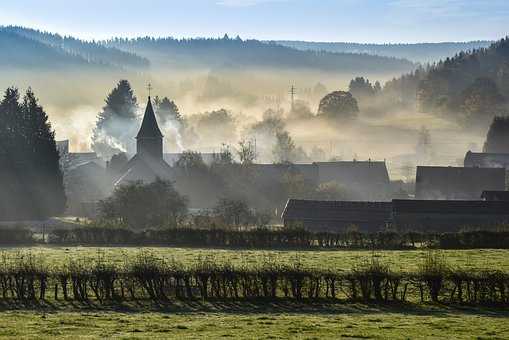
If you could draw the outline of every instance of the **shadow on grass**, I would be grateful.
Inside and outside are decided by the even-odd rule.
[[[401,314],[419,316],[475,315],[505,318],[509,318],[509,309],[505,306],[474,306],[449,304],[405,303],[362,303],[339,301],[296,301],[292,299],[278,299],[277,301],[259,300],[209,300],[205,301],[199,300],[175,300],[164,302],[155,302],[147,300],[120,302],[113,301],[100,303],[96,302],[62,301],[56,301],[22,302],[15,300],[0,302],[0,312],[11,311],[20,311],[46,313],[67,312],[104,312],[143,313],[152,312],[174,314],[215,313],[242,315],[265,314],[284,314],[331,315],[348,314],[357,315],[386,314]]]

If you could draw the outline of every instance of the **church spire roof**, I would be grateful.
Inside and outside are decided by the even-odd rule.
[[[136,137],[137,139],[142,138],[162,138],[163,136],[159,128],[154,111],[152,105],[150,96],[149,95],[147,105],[141,126],[139,131]]]

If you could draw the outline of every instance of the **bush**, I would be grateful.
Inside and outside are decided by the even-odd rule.
[[[136,229],[143,229],[148,227],[161,226],[178,226],[187,213],[187,199],[179,194],[174,188],[171,182],[158,179],[154,182],[146,184],[142,182],[134,182],[123,186],[117,187],[111,197],[100,202],[99,209],[101,218],[106,220],[118,222],[129,226]]]
[[[0,227],[0,244],[7,245],[20,245],[31,244],[35,242],[34,236],[33,232],[29,229],[22,227]]]

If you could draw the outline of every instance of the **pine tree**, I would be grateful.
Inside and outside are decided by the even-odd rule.
[[[0,196],[0,219],[16,220],[23,219],[42,219],[62,213],[66,202],[62,174],[59,163],[59,157],[53,132],[49,123],[47,115],[37,101],[33,92],[29,89],[23,99],[23,104],[19,104],[19,91],[14,88],[8,88],[0,105],[0,118],[3,123],[0,127],[0,161],[2,165],[0,169],[0,185],[2,189]]]
[[[156,113],[160,123],[163,125],[168,121],[181,122],[182,118],[178,108],[174,101],[170,100],[168,97],[164,97],[161,101],[157,96],[155,100],[156,108]]]
[[[25,126],[25,135],[27,147],[27,152],[26,157],[29,163],[28,180],[31,184],[31,199],[35,201],[33,206],[35,210],[34,217],[41,218],[57,215],[63,212],[65,209],[66,200],[63,182],[63,175],[60,166],[60,156],[56,146],[54,130],[52,131],[47,115],[43,108],[39,105],[37,99],[30,88],[24,96],[22,107]]]
[[[500,116],[500,117],[496,116],[493,121],[489,128],[484,146],[482,151],[489,153],[509,153],[509,117]]]
[[[19,104],[19,91],[15,88],[9,88],[4,92],[4,97],[0,104],[0,135],[0,185],[1,189],[0,194],[0,219],[7,220],[15,219],[24,213],[20,210],[23,206],[23,197],[27,197],[26,189],[23,185],[22,176],[22,170],[26,168],[22,161],[21,147],[23,143],[21,131],[21,108]]]
[[[123,152],[134,152],[134,137],[135,133],[137,116],[137,110],[138,106],[136,98],[130,84],[127,80],[121,80],[108,96],[106,100],[106,104],[98,116],[92,139],[92,149],[100,156],[106,159],[110,159],[114,155]]]

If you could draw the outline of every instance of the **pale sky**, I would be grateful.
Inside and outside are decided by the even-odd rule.
[[[0,25],[19,25],[72,35],[87,39],[103,39],[115,36],[131,37],[135,36],[218,37],[226,33],[232,36],[239,35],[243,38],[330,41],[373,42],[420,42],[494,40],[509,34],[509,0],[179,0],[81,0],[16,0],[12,1],[0,0]]]

